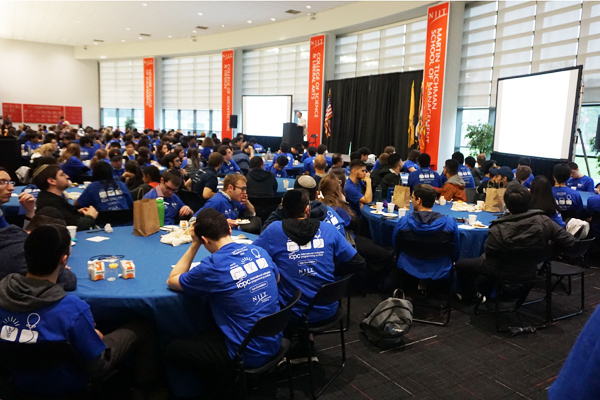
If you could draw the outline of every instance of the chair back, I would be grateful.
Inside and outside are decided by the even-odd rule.
[[[476,188],[466,188],[465,190],[467,201],[467,203],[472,203],[470,204],[476,203],[477,199],[477,193]]]
[[[126,209],[122,210],[115,210],[99,211],[96,220],[96,224],[103,227],[106,223],[110,223],[113,226],[120,226],[133,225],[133,209]]]
[[[407,232],[399,231],[395,240],[395,250],[397,257],[400,253],[404,253],[416,259],[429,260],[437,259],[445,257],[453,257],[455,250],[454,236],[449,232],[439,232],[431,234],[418,235],[411,232]]]
[[[236,359],[241,360],[242,355],[250,341],[257,337],[271,337],[276,335],[281,332],[286,328],[291,316],[292,309],[300,298],[301,296],[301,290],[297,289],[293,296],[285,307],[278,311],[270,315],[260,318],[254,325],[246,335],[235,356]]]
[[[570,258],[582,258],[587,252],[590,247],[594,242],[595,238],[590,239],[580,240],[575,241],[574,245],[571,248],[563,250],[561,253],[563,255]]]
[[[177,194],[184,204],[188,206],[195,212],[199,210],[204,205],[206,201],[202,198],[195,192],[182,189],[183,190],[179,190]]]
[[[27,344],[0,340],[0,359],[6,361],[1,363],[0,369],[11,373],[18,372],[22,373],[31,372],[38,372],[52,369],[59,365],[67,364],[73,364],[81,372],[87,373],[88,369],[84,362],[69,342],[63,341],[54,342],[52,341],[45,341]]]
[[[281,197],[249,197],[249,201],[255,208],[256,215],[261,218],[263,222],[267,220],[272,212],[276,210],[281,203]]]
[[[349,274],[335,282],[326,284],[322,286],[312,299],[303,313],[303,317],[305,320],[315,305],[328,305],[340,300],[347,292],[348,285],[353,274]]]

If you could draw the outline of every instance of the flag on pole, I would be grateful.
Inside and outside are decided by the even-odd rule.
[[[414,80],[412,83],[411,91],[410,108],[409,115],[408,138],[408,148],[410,148],[416,141],[415,135],[414,118],[415,109],[414,94]]]
[[[425,140],[424,136],[425,130],[425,125],[423,119],[423,106],[422,102],[423,92],[423,82],[421,82],[421,87],[419,97],[419,110],[418,123],[416,129],[416,137],[417,137],[416,141],[418,145],[418,149],[422,152],[426,151],[425,150]]]
[[[326,137],[329,138],[331,135],[331,121],[332,115],[331,94],[331,89],[329,89],[328,96],[327,105],[326,109],[324,126],[325,130]]]

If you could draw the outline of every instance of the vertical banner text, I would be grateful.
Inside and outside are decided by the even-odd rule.
[[[143,58],[144,72],[144,125],[146,129],[154,129],[155,88],[154,58]]]
[[[233,73],[234,63],[233,58],[234,54],[233,50],[222,51],[222,121],[221,138],[232,138],[232,129],[229,124],[231,116],[233,112]]]
[[[321,142],[322,119],[324,79],[324,69],[325,35],[321,35],[310,38],[309,91],[308,108],[306,117],[307,125],[308,141],[312,142],[312,136],[317,134],[316,143],[318,146]]]

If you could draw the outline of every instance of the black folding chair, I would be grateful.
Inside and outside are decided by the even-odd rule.
[[[281,203],[281,197],[253,197],[249,199],[250,203],[255,207],[256,216],[260,217],[262,221],[266,221],[272,212],[276,210]]]
[[[195,192],[182,189],[183,190],[179,190],[177,194],[184,204],[188,206],[195,212],[199,210],[204,205],[206,201],[202,198]]]
[[[96,220],[96,224],[99,226],[103,226],[109,223],[113,226],[124,226],[133,225],[133,209],[126,209],[120,210],[99,211]]]
[[[57,342],[47,341],[27,344],[0,340],[0,373],[4,379],[1,386],[0,397],[6,400],[16,399],[23,400],[56,399],[55,394],[50,392],[44,395],[36,394],[31,394],[27,388],[18,387],[13,381],[13,376],[20,374],[51,372],[55,369],[65,365],[71,365],[76,371],[80,372],[83,378],[87,379],[87,386],[59,398],[66,399],[100,399],[105,398],[102,391],[102,383],[117,372],[115,371],[107,376],[99,378],[93,377],[83,359],[78,355],[73,347],[69,342],[61,341]]]
[[[326,333],[339,322],[339,330],[341,342],[342,362],[339,366],[334,374],[324,385],[319,391],[315,393],[312,359],[310,352],[307,355],[309,371],[310,393],[313,399],[317,399],[331,384],[340,374],[345,367],[346,357],[344,329],[343,322],[342,297],[347,295],[347,291],[348,285],[353,274],[350,274],[335,282],[323,285],[315,295],[305,310],[301,318],[299,327],[300,331],[300,337],[308,350],[310,341],[309,339],[311,334],[316,335]],[[308,316],[313,307],[319,305],[329,305],[337,301],[339,306],[334,316],[324,321],[308,322]]]
[[[455,245],[451,232],[441,232],[431,235],[412,235],[399,232],[395,241],[395,250],[397,258],[402,252],[416,259],[425,260],[447,259],[445,257],[454,257]],[[441,321],[434,321],[414,318],[413,321],[434,325],[445,326],[449,323],[451,317],[452,299],[452,289],[454,277],[454,267],[452,266],[445,277],[448,281],[447,302],[442,307],[445,311],[445,319]],[[426,303],[417,302],[413,298],[413,305],[430,308],[439,308],[439,306]],[[425,276],[413,276],[416,278],[425,279]],[[440,264],[440,269],[444,266]]]
[[[290,344],[289,339],[283,338],[279,351],[271,360],[261,366],[253,368],[245,368],[242,356],[248,345],[251,340],[257,337],[271,337],[277,335],[286,328],[290,318],[292,309],[299,299],[302,291],[298,289],[285,307],[279,311],[268,316],[259,319],[247,334],[234,357],[235,369],[238,374],[241,387],[243,391],[243,397],[247,399],[246,375],[256,376],[264,373],[277,366],[280,361],[284,358],[286,359],[286,367],[288,375],[288,381],[290,398],[293,398],[293,389],[292,385],[291,368],[287,354]]]

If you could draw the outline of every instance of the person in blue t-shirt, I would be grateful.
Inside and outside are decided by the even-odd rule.
[[[316,147],[312,146],[308,147],[308,152],[309,156],[303,160],[303,173],[312,176],[314,176],[314,169],[313,162],[316,155]]]
[[[180,174],[176,171],[166,171],[162,174],[160,183],[146,194],[143,198],[155,199],[159,197],[163,198],[165,208],[164,217],[164,225],[173,225],[178,215],[181,217],[187,216],[193,213],[192,209],[183,203],[179,197],[176,194],[181,184],[182,179]]]
[[[75,203],[76,207],[87,207],[92,206],[98,211],[131,209],[133,206],[133,200],[124,182],[113,180],[112,170],[111,166],[104,162],[100,161],[94,165],[92,173],[92,183],[87,186]]]
[[[581,196],[577,191],[567,186],[566,184],[571,174],[571,169],[566,163],[560,163],[554,166],[553,172],[555,183],[555,185],[552,189],[555,199],[563,219],[565,221],[570,218],[577,218],[581,219],[585,218],[585,212]]]
[[[202,144],[202,148],[201,152],[200,152],[203,159],[208,160],[208,159],[210,155],[213,151],[215,145],[212,139],[208,137],[207,137],[203,140]]]
[[[165,351],[166,357],[172,364],[188,368],[196,368],[216,378],[222,378],[223,373],[233,365],[232,360],[249,331],[259,319],[279,311],[279,300],[277,286],[279,275],[278,269],[267,252],[256,245],[233,243],[230,228],[225,216],[215,209],[207,208],[201,211],[191,230],[192,244],[173,268],[167,281],[167,286],[172,290],[193,296],[206,295],[216,324],[219,328],[191,338],[176,339],[168,345]],[[253,338],[242,356],[245,367],[259,367],[274,357],[281,345],[282,333],[274,336]],[[203,244],[211,254],[192,269],[192,262]],[[206,378],[205,382],[215,382],[215,380]]]
[[[280,148],[277,154],[277,158],[281,155],[285,156],[288,160],[287,167],[286,169],[290,169],[293,165],[294,157],[292,153],[290,151],[290,146],[287,142],[282,142],[280,146]]]
[[[371,203],[372,199],[372,188],[370,175],[366,169],[366,164],[361,159],[351,161],[349,166],[350,170],[350,175],[347,179],[344,188],[345,197],[356,216],[359,220],[361,217],[361,210],[363,205]]]
[[[24,151],[28,154],[30,155],[38,148],[42,145],[39,134],[36,131],[30,130],[28,131],[27,132],[27,137],[29,140],[25,143],[24,147]]]
[[[279,268],[281,276],[279,284],[279,296],[282,304],[286,304],[297,289],[302,289],[302,296],[292,311],[292,323],[297,322],[314,296],[323,285],[334,282],[336,275],[341,276],[366,268],[364,260],[335,227],[328,223],[309,218],[310,210],[308,193],[301,189],[294,189],[285,194],[282,204],[286,217],[283,221],[276,221],[269,225],[255,241],[254,245],[261,247],[268,253]],[[308,315],[308,322],[316,322],[328,319],[334,315],[338,307],[337,302],[315,306]],[[338,263],[337,270],[334,263]]]
[[[285,178],[288,176],[285,168],[288,164],[288,159],[284,154],[279,155],[269,167],[265,167],[265,170],[271,172],[277,178]]]
[[[386,146],[384,149],[383,153],[390,155],[395,153],[396,152],[394,147],[392,146]],[[370,171],[374,171],[377,170],[380,166],[381,165],[379,159],[380,158],[378,158],[373,166],[372,170]]]
[[[92,138],[88,136],[85,136],[80,139],[80,147],[81,145],[80,152],[81,160],[83,161],[90,160],[94,157],[95,151],[96,151],[93,146],[93,142]]]
[[[594,181],[591,177],[583,175],[579,171],[578,165],[574,162],[570,162],[566,164],[571,168],[571,172],[570,179],[566,182],[566,186],[574,190],[586,192],[595,192],[594,187]]]
[[[327,167],[331,168],[333,165],[332,157],[324,155],[327,153],[327,146],[323,144],[322,144],[317,147],[317,154],[315,155],[322,155],[324,156],[326,161]]]
[[[137,153],[135,149],[135,145],[133,141],[127,141],[125,145],[125,153],[122,155],[130,160],[135,161],[137,157]]]
[[[412,192],[417,184],[427,184],[436,188],[441,188],[443,185],[442,180],[440,176],[437,172],[430,169],[431,157],[427,153],[423,153],[418,156],[419,169],[410,173],[408,179],[408,185],[411,189]]]
[[[518,164],[517,168],[512,170],[514,176],[515,175],[516,177],[517,170],[519,167],[526,166],[530,168],[531,171],[531,165],[532,163],[530,158],[528,157],[522,157],[518,159]],[[533,181],[534,177],[534,176],[530,171],[530,173],[529,177],[525,180],[521,180],[523,185],[524,186],[529,189],[532,181]]]
[[[597,236],[600,235],[600,195],[593,195],[587,199],[587,212],[591,217],[591,221],[590,225],[593,230]]]
[[[233,159],[233,153],[232,149],[227,146],[223,145],[219,147],[218,151],[223,157],[223,162],[221,168],[219,172],[219,176],[224,176],[230,174],[240,174],[240,169],[236,162]]]
[[[118,150],[111,150],[108,155],[108,159],[110,160],[110,164],[112,168],[112,173],[114,181],[120,180],[124,173],[125,173],[125,169],[123,165],[123,158]]]
[[[411,173],[419,169],[419,165],[417,161],[419,155],[421,154],[420,151],[415,149],[416,150],[411,150],[408,155],[407,159],[403,166],[403,172],[407,173]]]
[[[464,155],[460,152],[453,153],[451,158],[457,161],[459,165],[458,174],[465,182],[465,189],[470,188],[476,188],[474,179],[470,169],[464,164]],[[443,183],[445,183],[447,179],[444,173],[441,175]]]
[[[59,159],[60,168],[62,169],[64,173],[68,175],[74,179],[77,179],[80,175],[89,174],[90,170],[87,166],[83,164],[80,158],[80,146],[75,143],[70,143]]]
[[[89,305],[76,296],[68,295],[56,281],[66,266],[70,255],[71,238],[66,227],[58,225],[46,225],[35,229],[25,238],[24,251],[27,267],[27,275],[9,274],[0,283],[0,341],[6,341],[26,346],[30,343],[55,342],[69,342],[72,348],[87,365],[92,376],[97,378],[107,374],[127,355],[135,351],[137,360],[130,374],[137,386],[145,387],[157,379],[159,370],[157,358],[151,350],[156,344],[152,326],[142,322],[131,322],[111,333],[104,335],[96,329]],[[64,363],[54,368],[25,373],[17,371],[12,372],[11,381],[20,389],[34,396],[56,396],[61,397],[85,388],[90,377],[87,373],[83,373],[79,365]]]
[[[234,229],[240,229],[247,232],[254,233],[259,233],[261,225],[260,218],[255,217],[256,213],[253,204],[248,200],[247,189],[247,181],[245,176],[236,174],[230,174],[225,177],[223,181],[223,189],[210,198],[200,210],[195,214],[195,218],[202,209],[209,208],[215,209],[225,215],[230,226]],[[247,219],[249,222],[242,223],[241,219]]]

